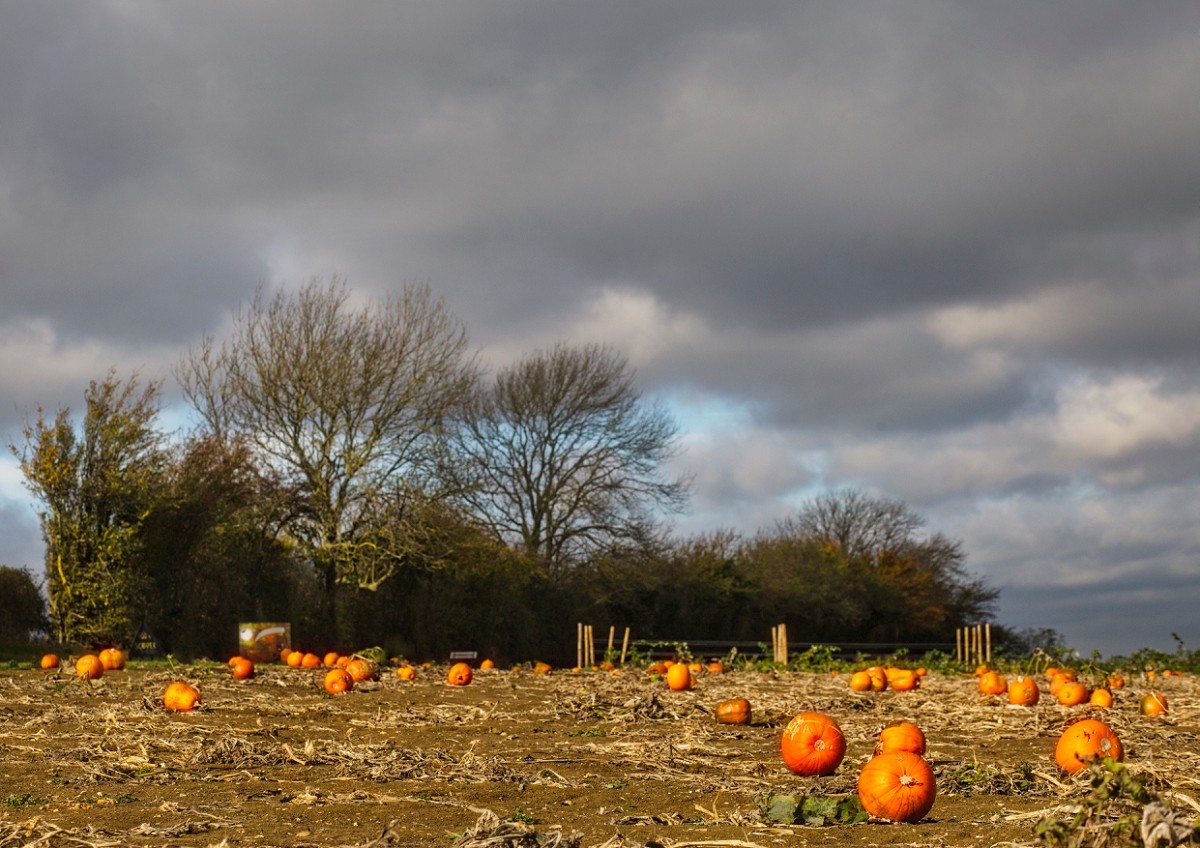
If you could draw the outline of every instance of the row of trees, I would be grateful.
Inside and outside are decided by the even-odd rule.
[[[40,510],[53,635],[62,642],[123,641],[144,620],[178,653],[222,653],[238,620],[287,619],[314,642],[392,644],[398,651],[434,653],[465,642],[502,651],[532,650],[565,614],[633,626],[647,636],[757,638],[765,621],[792,619],[814,640],[873,634],[890,639],[940,638],[989,612],[997,594],[968,576],[960,546],[940,536],[920,536],[922,521],[903,504],[849,492],[818,499],[773,530],[748,540],[726,532],[687,541],[668,539],[662,520],[686,503],[688,482],[664,473],[678,432],[667,411],[641,399],[626,360],[606,347],[561,345],[534,352],[485,380],[462,326],[426,288],[409,288],[396,298],[356,307],[345,284],[337,279],[270,296],[261,288],[222,343],[208,337],[177,364],[176,375],[201,424],[182,436],[159,430],[162,385],[110,374],[88,386],[82,420],[40,410],[13,449]]]

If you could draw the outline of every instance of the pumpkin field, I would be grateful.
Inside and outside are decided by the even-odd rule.
[[[1112,695],[1065,705],[1058,696],[1071,674],[1048,675],[1045,668],[1003,672],[1003,690],[980,669],[889,670],[875,670],[865,686],[853,667],[824,671],[694,664],[688,674],[639,664],[616,669],[477,668],[453,677],[445,664],[406,670],[381,662],[333,695],[325,688],[332,669],[321,666],[130,663],[97,674],[76,672],[73,658],[56,667],[0,670],[0,846],[455,846],[664,846],[1028,846],[1193,844],[1200,807],[1200,693],[1195,675],[1125,669],[1122,677],[1081,668],[1074,675],[1083,688]],[[1083,720],[1099,721],[1111,733],[1097,750],[1115,757],[1079,760],[1080,747],[1066,751],[1070,772],[1061,765],[1063,731]],[[923,749],[874,757],[879,745]],[[902,761],[912,767],[915,779],[898,774]]]

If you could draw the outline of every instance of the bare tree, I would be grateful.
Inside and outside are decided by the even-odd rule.
[[[902,501],[870,496],[856,488],[816,497],[803,506],[798,513],[785,519],[779,528],[781,535],[794,535],[822,541],[834,545],[847,557],[873,560],[885,551],[897,551],[912,544],[915,533],[923,527],[925,521]]]
[[[238,436],[252,444],[261,461],[296,495],[286,530],[309,553],[330,598],[338,582],[374,589],[397,569],[404,556],[402,544],[381,549],[376,529],[385,519],[391,528],[408,503],[427,497],[435,482],[433,456],[445,422],[469,396],[477,375],[464,327],[426,287],[407,287],[401,295],[355,307],[344,281],[336,277],[327,283],[315,278],[291,295],[281,291],[269,297],[261,286],[248,308],[236,314],[231,338],[219,346],[208,336],[180,362],[175,375],[210,429],[224,438]]]
[[[675,510],[684,505],[688,483],[663,475],[663,463],[673,455],[676,425],[663,408],[642,401],[625,358],[602,345],[559,346],[535,352],[499,372],[492,386],[478,395],[456,443],[455,472],[462,485],[464,500],[474,515],[503,539],[520,547],[556,571],[602,549],[649,540],[656,525],[654,509]]]

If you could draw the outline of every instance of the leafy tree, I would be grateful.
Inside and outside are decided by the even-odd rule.
[[[36,633],[48,631],[49,624],[46,613],[46,603],[32,574],[23,569],[0,565],[0,596],[6,600],[0,607],[0,644],[16,645],[29,642]]]
[[[313,578],[275,537],[283,509],[281,494],[273,478],[260,474],[247,445],[240,441],[224,442],[211,433],[190,437],[163,483],[163,495],[142,526],[144,570],[153,589],[145,618],[157,637],[175,656],[228,656],[236,647],[236,624],[241,621],[290,620],[305,632],[311,632]]]
[[[939,533],[919,536],[925,520],[902,501],[872,497],[854,489],[820,496],[805,504],[797,514],[780,523],[777,535],[818,542],[843,558],[847,566],[843,583],[848,595],[862,605],[861,623],[855,626],[860,638],[883,641],[943,640],[953,629],[991,616],[999,592],[970,575],[966,567],[966,555],[960,543]]]
[[[91,382],[85,394],[86,412],[78,433],[65,407],[50,421],[39,408],[37,421],[24,427],[24,446],[13,446],[28,488],[41,503],[39,514],[46,550],[49,607],[56,637],[61,642],[117,642],[131,637],[144,602],[145,574],[137,567],[141,525],[155,501],[168,456],[161,433],[154,427],[161,384],[153,381],[141,389],[136,376],[122,382],[111,370],[104,380]]]
[[[282,530],[313,563],[332,613],[337,584],[376,587],[403,564],[407,550],[380,544],[379,526],[403,504],[426,497],[437,485],[433,462],[445,421],[465,400],[477,377],[463,325],[425,287],[406,288],[400,296],[355,306],[343,281],[336,277],[327,283],[315,278],[292,295],[281,291],[270,298],[261,287],[248,308],[235,315],[233,336],[219,346],[210,336],[182,360],[176,372],[184,391],[210,429],[224,440],[240,438],[252,447],[258,461],[294,495]]]
[[[661,407],[644,402],[633,384],[633,374],[624,357],[602,346],[559,346],[538,351],[499,371],[493,384],[477,394],[455,444],[451,474],[460,482],[464,505],[498,536],[557,573],[597,553],[625,545],[644,545],[655,533],[654,509],[679,509],[687,497],[687,483],[664,476],[662,464],[673,454],[677,425]]]

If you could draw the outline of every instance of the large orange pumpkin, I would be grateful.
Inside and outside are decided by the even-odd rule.
[[[921,755],[925,754],[926,744],[926,738],[922,730],[914,723],[907,721],[898,721],[885,726],[879,734],[875,750],[876,754],[898,751],[905,751]]]
[[[99,653],[99,658],[106,671],[113,670],[124,670],[126,663],[126,655],[118,648],[110,647],[103,650]]]
[[[1008,700],[1010,704],[1022,706],[1033,706],[1037,704],[1040,698],[1040,691],[1036,681],[1032,678],[1024,676],[1018,676],[1009,683],[1008,690]]]
[[[346,669],[334,667],[327,672],[323,679],[323,687],[329,694],[336,695],[341,695],[350,692],[354,686],[354,679]]]
[[[1089,762],[1098,757],[1111,757],[1117,760],[1123,759],[1123,747],[1115,732],[1106,724],[1096,719],[1083,719],[1072,724],[1063,731],[1056,745],[1055,754],[1056,764],[1069,773],[1074,773],[1086,767]]]
[[[447,676],[447,680],[451,685],[460,686],[464,686],[470,684],[473,676],[471,668],[469,665],[463,662],[459,662],[452,665],[449,670]]]
[[[846,749],[846,739],[836,720],[823,713],[808,711],[794,716],[782,732],[781,749],[784,762],[793,773],[806,776],[831,775],[843,760]]]
[[[346,670],[357,683],[375,679],[378,675],[374,664],[363,658],[354,658],[346,665]]]
[[[61,665],[59,657],[56,654],[50,653],[44,655],[40,661],[40,668],[44,670],[52,670],[59,669]]]
[[[1007,681],[1003,675],[993,670],[990,670],[985,672],[980,676],[978,686],[980,692],[987,695],[1000,695],[1006,693],[1008,686]]]
[[[104,673],[104,667],[98,656],[89,653],[82,656],[76,661],[75,666],[76,674],[79,678],[87,680],[95,680],[101,678]]]
[[[1064,682],[1058,689],[1056,696],[1059,703],[1064,706],[1075,706],[1086,702],[1090,696],[1090,691],[1085,683],[1077,680]]]
[[[692,672],[687,663],[676,663],[667,670],[666,679],[667,686],[674,691],[683,691],[691,689],[693,685],[694,677]]]
[[[932,808],[936,797],[936,783],[934,774],[928,763],[919,755],[905,750],[875,755],[861,770],[857,784],[858,795],[864,809],[873,816],[897,822],[917,822],[926,816]]]
[[[751,723],[752,710],[750,702],[743,698],[725,700],[718,704],[715,710],[715,718],[718,723],[727,724],[745,725]]]
[[[1146,716],[1155,717],[1162,715],[1168,712],[1168,706],[1165,697],[1161,692],[1153,691],[1142,696],[1139,702],[1139,710],[1141,714]]]
[[[163,703],[167,710],[177,712],[187,712],[193,710],[201,701],[201,696],[197,689],[183,681],[176,681],[169,684],[166,688],[163,695]]]
[[[872,688],[872,676],[865,670],[860,670],[852,674],[850,681],[850,686],[853,691],[860,692],[870,691]]]
[[[920,678],[913,670],[901,668],[889,668],[887,671],[887,682],[889,687],[894,691],[905,692],[914,690],[919,688]]]

